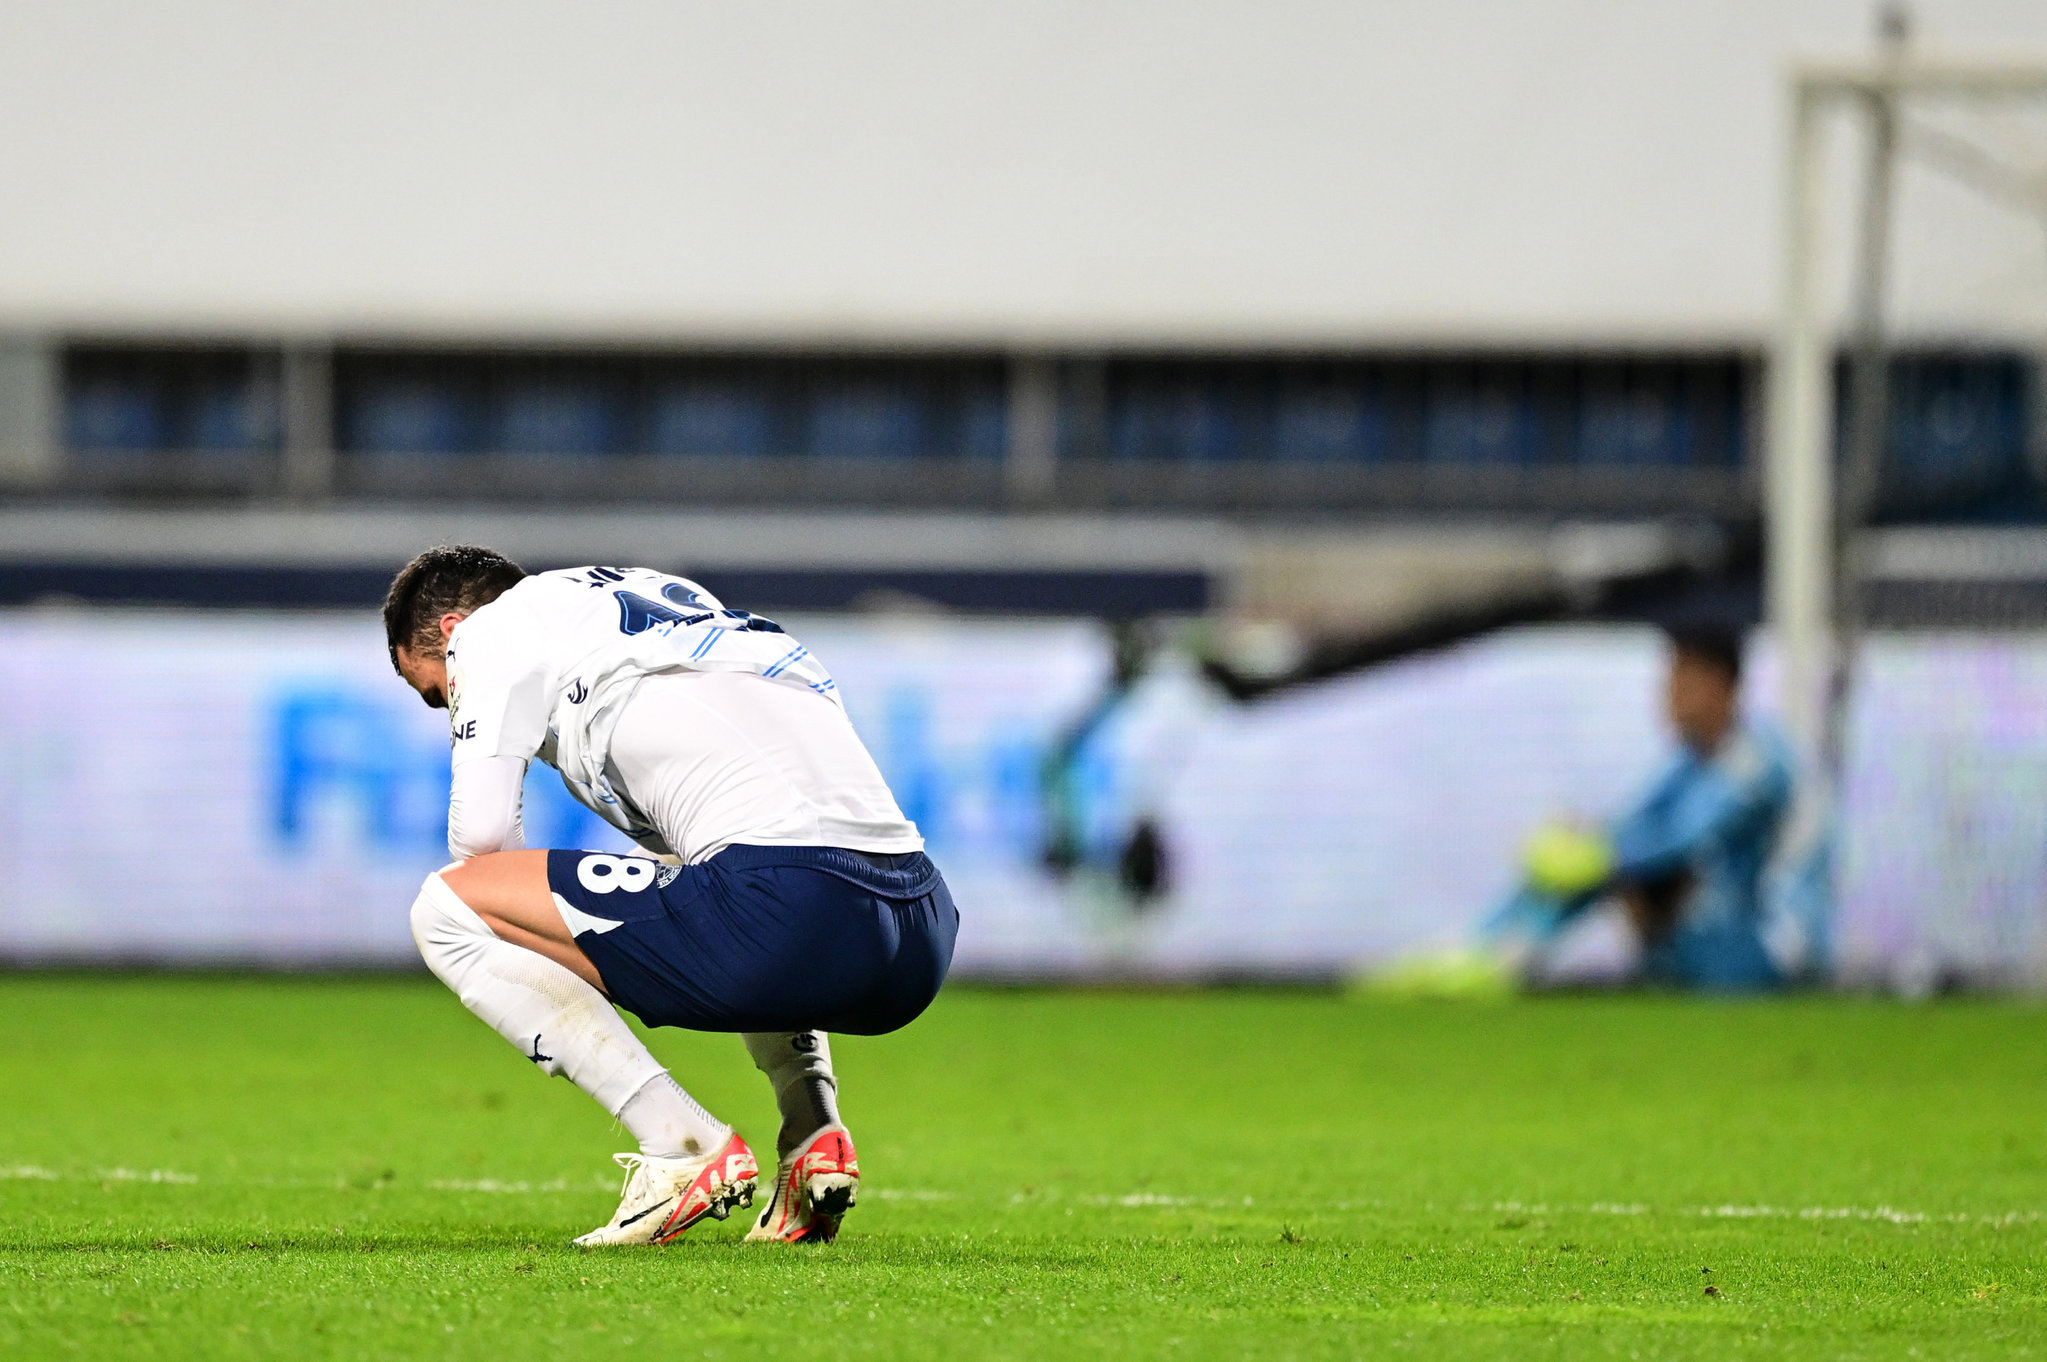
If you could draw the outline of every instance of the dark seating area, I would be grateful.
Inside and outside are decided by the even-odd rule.
[[[321,450],[320,496],[615,500],[649,497],[727,503],[994,505],[1227,510],[1452,510],[1749,516],[1755,509],[1760,360],[1737,353],[1674,355],[1052,355],[1016,361],[992,351],[885,354],[339,346],[318,351],[319,400],[292,423],[279,347],[89,342],[65,347],[62,366],[66,490],[142,495],[265,496],[282,485],[275,469],[288,446]],[[1890,447],[1880,511],[1888,518],[2029,519],[2047,506],[2029,451],[2030,362],[2009,353],[1904,354],[1894,360]],[[1040,475],[1023,489],[1003,469],[1019,455],[1011,409],[1026,368],[1051,401]]]

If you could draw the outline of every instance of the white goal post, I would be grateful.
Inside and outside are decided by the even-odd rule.
[[[1909,56],[1900,29],[1877,60],[1861,65],[1808,65],[1793,72],[1785,205],[1781,310],[1768,371],[1764,483],[1766,569],[1765,614],[1780,662],[1782,714],[1804,757],[1836,775],[1841,754],[1841,710],[1863,617],[1859,600],[1866,525],[1887,430],[1885,302],[1891,264],[1894,175],[1899,157],[1909,158],[2047,225],[2047,171],[2013,164],[1932,124],[1915,123],[1914,108],[1926,102],[1978,106],[2034,102],[2047,108],[2047,62],[1941,62]],[[1823,259],[1829,206],[1827,130],[1845,110],[1861,125],[1864,159],[1844,326],[1838,323],[1827,285],[1843,262]],[[1835,352],[1845,341],[1854,382],[1838,476],[1835,458]]]

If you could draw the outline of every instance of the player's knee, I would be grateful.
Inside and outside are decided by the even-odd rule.
[[[445,975],[445,966],[451,964],[468,945],[492,935],[487,925],[460,897],[438,871],[426,877],[411,909],[410,920],[413,937],[422,957],[436,973]]]

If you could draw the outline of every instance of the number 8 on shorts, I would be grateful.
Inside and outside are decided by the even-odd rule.
[[[657,867],[654,861],[640,857],[627,857],[605,854],[593,854],[583,858],[577,868],[577,877],[583,888],[592,894],[603,894],[622,889],[629,893],[645,889],[653,882]]]

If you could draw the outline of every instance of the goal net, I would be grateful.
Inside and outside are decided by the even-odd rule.
[[[1946,983],[2047,985],[2047,407],[2041,400],[2047,353],[2047,63],[1935,61],[1895,38],[1872,64],[1803,69],[1794,79],[1782,318],[1772,357],[1767,482],[1767,608],[1784,714],[1817,774],[1808,821],[1831,828],[1836,839],[1836,962],[1842,977],[1921,991]]]

